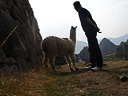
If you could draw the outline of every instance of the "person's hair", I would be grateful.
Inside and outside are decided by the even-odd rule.
[[[74,7],[81,7],[81,5],[79,1],[76,1],[73,3]]]

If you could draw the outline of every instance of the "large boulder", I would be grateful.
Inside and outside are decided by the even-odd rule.
[[[0,49],[1,54],[5,54],[2,56],[0,56],[0,65],[1,65],[4,63],[2,62],[7,63],[10,59],[7,58],[12,58],[12,60],[16,62],[14,63],[19,66],[20,64],[21,66],[26,64],[33,67],[37,66],[41,64],[44,56],[42,51],[41,48],[41,44],[42,38],[39,32],[38,24],[36,19],[34,16],[33,11],[30,5],[28,0],[0,0],[0,45],[2,45]],[[14,28],[17,26],[18,26],[16,29]],[[5,39],[9,36],[7,40]],[[10,34],[11,34],[10,37],[9,35]],[[7,62],[3,62],[6,61],[8,61]],[[4,42],[5,40],[5,43],[2,42]],[[15,31],[12,31],[13,30]]]
[[[13,31],[12,30],[18,25],[7,13],[0,9],[0,20],[1,18],[0,23],[0,41],[1,47],[6,55],[8,57],[19,58],[23,58],[23,59],[27,58],[27,52],[25,47],[19,37],[17,33],[18,33],[17,29]]]

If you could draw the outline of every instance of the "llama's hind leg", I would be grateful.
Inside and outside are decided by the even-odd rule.
[[[53,70],[56,71],[55,68],[55,58],[56,56],[55,55],[51,55],[50,58],[50,64]]]
[[[76,63],[76,59],[74,54],[71,54],[70,56],[72,60],[72,62],[76,70],[79,70],[79,68],[77,68]]]
[[[65,57],[68,64],[69,63],[70,70],[72,71],[73,69],[71,67],[71,60],[70,55],[66,55]]]
[[[44,65],[47,70],[48,66],[49,65],[47,65],[49,61],[49,57],[48,54],[45,54],[45,56]]]

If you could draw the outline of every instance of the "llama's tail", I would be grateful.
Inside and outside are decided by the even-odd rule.
[[[42,41],[41,44],[41,48],[44,52],[45,54],[47,51],[47,49],[44,41]]]

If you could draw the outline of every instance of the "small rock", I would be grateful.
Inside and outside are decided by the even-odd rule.
[[[120,76],[119,79],[123,82],[124,82],[128,81],[128,76]]]
[[[99,85],[99,83],[94,83],[95,85]]]
[[[107,64],[103,64],[103,66],[109,66]]]

